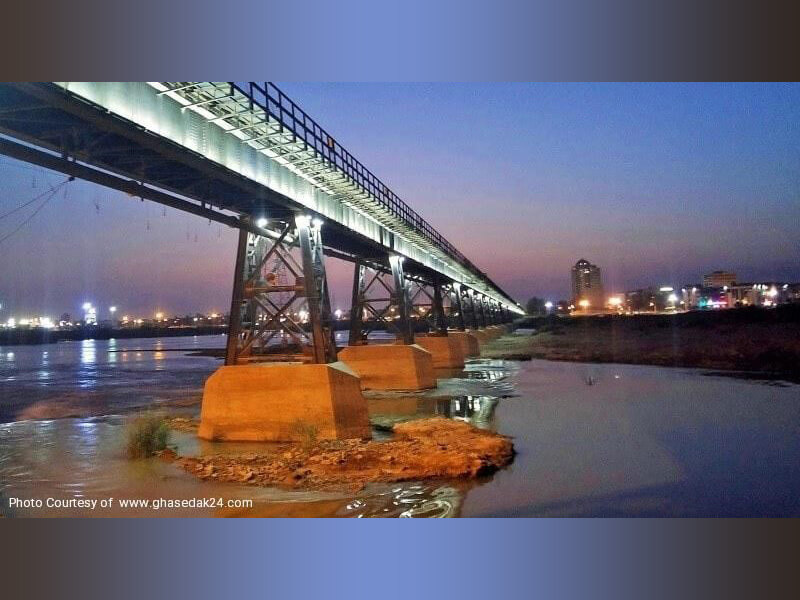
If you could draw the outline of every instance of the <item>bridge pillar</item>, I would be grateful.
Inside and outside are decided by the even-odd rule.
[[[466,286],[462,286],[461,291],[462,304],[464,309],[466,324],[472,330],[478,329],[478,324],[476,308],[473,294],[470,291]]]
[[[496,338],[501,336],[506,332],[502,326],[499,311],[499,303],[492,299],[487,299],[487,304],[488,320],[489,324],[488,328],[491,333],[492,337]]]
[[[477,291],[473,290],[469,294],[469,299],[472,309],[472,328],[470,331],[478,340],[481,345],[491,339],[491,333],[487,328],[487,323],[484,300],[484,296]]]
[[[451,307],[455,309],[456,313],[454,316],[454,328],[462,332],[466,330],[466,320],[464,312],[464,308],[462,300],[461,284],[456,282],[452,284],[450,289]]]
[[[363,389],[400,390],[419,390],[435,387],[436,381],[431,353],[414,343],[414,334],[411,321],[411,301],[409,295],[409,287],[403,267],[403,257],[390,256],[387,265],[382,262],[359,259],[355,265],[351,311],[350,341],[348,346],[339,351],[338,357],[359,375]],[[396,343],[368,344],[368,334],[380,324],[385,325],[387,331],[396,333]]]
[[[449,335],[445,314],[441,279],[435,279],[431,282],[421,278],[410,278],[409,283],[411,290],[411,303],[418,321],[428,324],[428,333],[418,333],[415,338],[417,344],[429,351],[433,357],[433,364],[435,368],[460,369],[464,367],[465,353],[463,347],[463,341]]]
[[[482,294],[478,296],[479,300],[478,302],[480,323],[482,328],[485,329],[488,325],[486,313],[486,307],[485,300],[487,299]]]
[[[300,441],[312,430],[322,439],[338,439],[370,436],[367,406],[362,394],[358,376],[344,364],[337,363],[322,249],[321,223],[303,215],[292,220],[275,222],[274,229],[253,233],[250,220],[243,220],[239,235],[225,364],[209,377],[204,388],[199,437],[219,441]]]
[[[454,329],[449,331],[449,336],[456,339],[460,343],[462,355],[466,358],[474,357],[480,355],[479,343],[477,337],[466,331],[466,318],[461,283],[455,282],[449,286],[448,293],[450,301],[451,317]]]

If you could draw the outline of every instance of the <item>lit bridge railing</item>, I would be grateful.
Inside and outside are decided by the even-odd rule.
[[[392,230],[401,230],[401,234],[424,247],[430,244],[496,290],[501,289],[485,274],[340,144],[323,128],[275,85],[269,82],[159,82],[160,93],[180,96],[186,109],[200,108],[211,114],[224,129],[302,177],[323,191],[334,196],[345,204],[358,209]]]

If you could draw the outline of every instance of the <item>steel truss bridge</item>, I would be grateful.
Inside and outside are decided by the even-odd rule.
[[[385,322],[407,343],[414,343],[413,318],[429,320],[431,334],[445,335],[448,327],[462,329],[506,322],[524,312],[517,303],[271,82],[138,82],[110,83],[49,82],[0,84],[0,153],[238,228],[239,238],[226,362],[231,365],[258,359],[332,362],[336,356],[323,255],[334,256],[355,263],[350,334],[351,344],[363,343],[376,322]],[[307,308],[307,322],[296,319],[298,304]],[[275,352],[275,339],[280,338],[287,352]]]

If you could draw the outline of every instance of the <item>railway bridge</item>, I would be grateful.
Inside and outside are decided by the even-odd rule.
[[[49,82],[0,84],[0,153],[215,221],[239,230],[225,364],[210,377],[204,389],[200,436],[220,440],[294,440],[310,427],[327,439],[370,435],[362,389],[417,390],[436,386],[436,369],[464,367],[464,359],[477,353],[480,342],[497,334],[524,310],[513,299],[271,82],[131,82],[113,83]],[[348,346],[337,348],[325,267],[326,255],[350,261],[354,270]],[[395,334],[393,343],[377,343],[370,333],[379,327]]]

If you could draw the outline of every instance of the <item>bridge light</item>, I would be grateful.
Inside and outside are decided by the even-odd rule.
[[[309,227],[311,221],[311,217],[306,215],[299,215],[295,217],[295,223],[298,228],[303,227]]]
[[[323,220],[318,218],[314,218],[312,221],[312,225],[316,228],[320,228],[323,224]]]
[[[256,226],[260,228],[264,228],[268,225],[268,221],[265,217],[261,217],[256,220]]]

